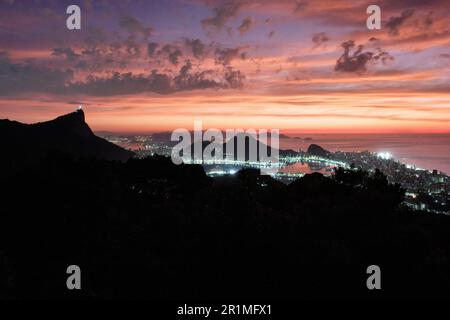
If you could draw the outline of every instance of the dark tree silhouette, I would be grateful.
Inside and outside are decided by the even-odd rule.
[[[448,276],[450,252],[449,217],[410,211],[400,206],[404,190],[389,183],[379,170],[373,174],[351,170],[338,170],[334,179],[312,174],[285,185],[252,169],[243,170],[234,175],[208,178],[200,166],[175,165],[167,158],[131,159],[125,163],[85,158],[74,158],[66,154],[54,153],[21,169],[12,175],[1,177],[2,210],[0,217],[0,296],[4,298],[129,298],[214,299],[265,298],[287,299],[308,298],[431,297],[449,297],[450,280]],[[366,289],[366,267],[372,264],[380,265],[383,273],[382,296]],[[72,264],[80,265],[83,274],[81,291],[70,291],[65,288],[66,268]]]

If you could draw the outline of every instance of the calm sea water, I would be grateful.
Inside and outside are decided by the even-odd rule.
[[[366,134],[362,135],[340,134],[304,134],[300,135],[294,135],[303,138],[313,138],[309,141],[305,141],[300,139],[280,139],[280,145],[282,149],[306,150],[311,143],[317,144],[330,151],[360,151],[367,150],[373,152],[388,152],[392,154],[394,158],[405,164],[413,164],[420,168],[432,170],[435,169],[450,174],[450,134],[432,135],[407,134],[395,135],[385,135]]]

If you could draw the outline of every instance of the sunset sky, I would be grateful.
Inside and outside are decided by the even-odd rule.
[[[48,120],[83,105],[89,125],[95,130],[122,132],[148,132],[192,127],[194,120],[203,120],[204,127],[229,128],[278,128],[284,132],[365,133],[450,132],[450,0],[384,0],[380,1],[330,0],[222,0],[157,0],[142,1],[106,0],[90,1],[0,0],[0,118],[7,118],[29,123]],[[78,4],[82,11],[82,30],[67,30],[66,25],[66,7],[71,4]],[[371,3],[381,6],[382,30],[368,30],[366,26],[366,9]]]

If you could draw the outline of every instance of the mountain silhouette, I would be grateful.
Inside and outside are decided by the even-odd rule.
[[[37,161],[43,159],[50,153],[58,152],[68,154],[77,157],[86,157],[109,160],[121,161],[125,161],[132,157],[133,153],[111,143],[95,135],[91,129],[85,121],[85,116],[82,110],[77,111],[64,115],[50,121],[31,124],[24,124],[16,121],[4,120],[0,120],[0,134],[2,138],[0,143],[0,147],[2,151],[1,161],[6,164],[6,168],[18,168],[22,165],[33,161]]]
[[[330,155],[330,152],[327,150],[316,144],[311,144],[308,149],[307,152],[308,154],[321,157],[326,157]]]
[[[234,154],[233,159],[238,161],[238,145],[239,141],[243,141],[244,152],[243,156],[244,156],[245,161],[249,161],[251,159],[250,154],[253,145],[256,147],[255,152],[256,150],[255,160],[260,161],[260,149],[263,151],[267,150],[266,153],[269,156],[273,155],[276,150],[269,145],[262,142],[258,139],[253,137],[250,135],[242,133],[238,133],[230,139],[223,142],[222,147],[224,158],[226,157],[226,154]],[[203,152],[207,146],[208,146],[213,142],[209,141],[194,141],[191,145],[191,156],[193,157],[195,149],[195,145],[196,147]],[[295,156],[299,154],[296,151],[289,149],[288,150],[278,149],[279,156]],[[233,142],[233,150],[228,150],[228,143],[232,138]],[[216,152],[212,152],[213,157]],[[268,138],[270,142],[270,138],[268,137]]]

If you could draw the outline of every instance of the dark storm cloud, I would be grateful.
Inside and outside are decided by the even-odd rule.
[[[193,39],[185,38],[180,41],[174,41],[169,43],[163,44],[152,42],[147,45],[147,51],[150,63],[156,63],[162,66],[166,60],[168,62],[172,65],[178,65],[182,57],[191,57],[197,60],[203,60],[206,55],[208,54],[207,50],[208,46],[199,39]]]
[[[66,93],[74,93],[98,96],[107,96],[131,94],[135,94],[145,92],[154,92],[163,94],[170,93],[172,90],[169,75],[159,73],[155,70],[148,76],[141,74],[135,75],[130,72],[124,73],[115,72],[111,77],[98,77],[90,76],[87,80],[74,83],[67,87]]]
[[[246,17],[241,23],[239,27],[238,26],[238,30],[241,36],[248,32],[251,28],[253,24],[253,22],[252,18],[248,17]]]
[[[193,70],[192,63],[188,60],[175,74],[168,72],[164,73],[155,69],[149,74],[139,74],[115,72],[110,76],[89,76],[83,81],[73,81],[73,71],[69,69],[58,69],[39,66],[32,62],[20,63],[12,63],[5,53],[0,53],[0,95],[18,94],[34,92],[60,94],[84,94],[98,96],[109,96],[153,92],[161,94],[168,94],[181,91],[200,89],[221,88],[219,89],[241,88],[245,77],[241,72],[230,66],[226,66],[221,70]]]
[[[182,38],[175,40],[150,42],[148,38],[152,35],[153,29],[132,15],[123,14],[118,16],[114,15],[112,23],[101,27],[83,26],[82,32],[70,33],[74,37],[66,41],[54,41],[44,49],[50,51],[51,57],[37,58],[35,62],[11,59],[4,53],[0,55],[0,95],[30,93],[35,92],[68,95],[73,94],[116,95],[149,92],[168,94],[180,91],[215,88],[226,89],[242,87],[245,77],[243,73],[232,65],[234,60],[243,59],[247,56],[243,48],[223,48],[220,44],[213,42],[208,44],[197,38]],[[214,10],[214,16],[208,21],[218,28],[236,14],[245,1],[220,1]],[[242,27],[242,32],[251,27],[247,22]],[[208,65],[212,58],[216,64],[212,66]],[[93,10],[98,9],[95,1]]]
[[[129,37],[124,43],[124,47],[126,51],[126,52],[130,59],[136,59],[140,57],[141,55],[141,43],[137,42],[136,42],[134,37]]]
[[[230,18],[236,17],[238,12],[244,4],[246,2],[242,0],[224,0],[226,1],[221,1],[213,8],[214,16],[206,18],[200,21],[202,25],[206,30],[211,29],[220,30],[223,28]]]
[[[116,72],[110,77],[90,77],[85,81],[73,83],[66,87],[66,92],[103,96],[134,94],[148,92],[152,92],[162,94],[168,94],[183,91],[202,89],[210,89],[214,88],[219,89],[239,88],[243,86],[243,81],[246,77],[241,74],[239,70],[235,70],[231,67],[227,67],[225,71],[221,74],[213,70],[206,70],[194,71],[192,64],[189,60],[180,68],[177,74],[173,75],[167,73],[163,73],[155,69],[148,75],[143,74],[121,73]]]
[[[245,77],[240,70],[237,70],[230,66],[229,66],[225,68],[224,77],[226,81],[226,84],[231,88],[239,88],[243,87],[243,81]]]
[[[148,38],[153,33],[154,29],[150,27],[145,27],[139,19],[130,15],[122,15],[119,19],[118,23],[120,27],[124,29],[126,31],[131,35],[135,35],[140,34],[144,36],[144,38]]]
[[[73,78],[73,71],[69,69],[61,70],[37,65],[34,61],[29,61],[21,63],[13,63],[5,52],[0,52],[0,95],[4,95],[15,94],[23,92],[31,92],[35,91],[46,92],[57,92],[69,81]]]
[[[330,38],[323,32],[319,32],[321,33],[315,33],[312,38],[312,42],[314,43],[314,48],[321,46],[323,44],[324,44],[330,40]]]
[[[122,43],[115,43],[110,45],[94,46],[90,46],[78,49],[78,51],[72,48],[54,48],[52,51],[52,55],[62,60],[65,66],[75,69],[91,72],[95,72],[112,71],[117,68],[123,68],[129,65],[131,61],[141,56],[140,47],[129,41]]]
[[[54,48],[52,54],[52,55],[57,56],[62,56],[66,58],[67,60],[72,61],[73,61],[79,58],[80,56],[79,54],[75,53],[75,51],[73,49],[69,48]]]
[[[115,32],[108,32],[104,28],[96,27],[86,27],[80,35],[79,41],[67,47],[61,46],[52,49],[52,55],[58,58],[58,65],[64,62],[64,65],[73,69],[91,72],[114,72],[118,69],[123,69],[142,57],[147,50],[143,40],[147,38],[150,34],[152,29],[146,27],[137,19],[129,15],[124,15],[119,18],[118,22],[120,29]]]
[[[147,45],[147,52],[149,57],[153,57],[154,53],[155,53],[158,46],[158,43],[154,42],[152,42]]]
[[[411,17],[413,16],[414,12],[414,10],[409,9],[404,11],[403,11],[400,16],[394,17],[390,17],[388,21],[385,25],[388,29],[388,33],[393,36],[398,35],[400,31],[400,27]]]
[[[166,57],[169,62],[174,65],[177,65],[179,62],[179,58],[183,56],[183,54],[180,48],[175,44],[166,44],[159,50],[157,54],[160,56],[162,56]]]
[[[218,87],[223,88],[239,88],[243,86],[244,74],[232,66],[233,60],[240,59],[245,59],[247,55],[243,47],[229,48],[222,48],[219,44],[211,43],[208,45],[204,43],[199,39],[194,39],[184,38],[181,42],[177,41],[165,44],[152,43],[149,47],[149,61],[150,65],[157,66],[171,74],[172,84],[172,92],[193,88],[197,89]],[[203,67],[203,62],[206,57],[214,58],[215,64],[219,68],[211,69]],[[179,71],[174,74],[171,68],[180,64],[184,58],[184,62]],[[196,71],[194,71],[193,62],[196,62]]]
[[[344,52],[341,56],[336,62],[335,71],[345,72],[352,73],[364,73],[367,69],[368,63],[375,63],[380,61],[384,64],[389,60],[393,60],[393,57],[386,52],[377,47],[377,52],[369,51],[363,51],[365,46],[359,45],[351,55],[350,52],[355,46],[354,40],[348,40],[340,45],[344,48]]]
[[[169,60],[172,64],[177,65],[179,61],[179,58],[183,55],[181,51],[182,50],[177,49],[169,54],[168,57]]]
[[[226,66],[230,65],[233,60],[238,59],[244,59],[248,56],[246,52],[242,52],[242,48],[238,47],[234,48],[216,48],[215,53],[215,60],[216,64],[222,64],[220,65]]]
[[[203,59],[206,53],[206,45],[199,39],[185,39],[184,41],[184,45],[191,51],[193,56],[197,59]]]
[[[192,72],[192,63],[188,60],[185,64],[180,70],[179,74],[173,79],[174,90],[180,91],[185,90],[201,89],[214,88],[220,87],[219,83],[212,79],[213,73],[211,70],[206,70],[198,72]]]

